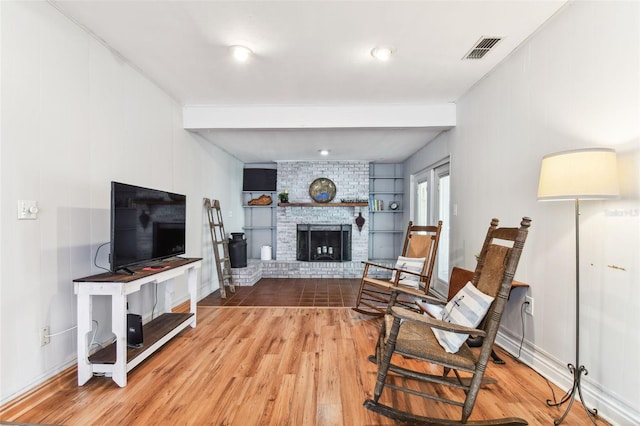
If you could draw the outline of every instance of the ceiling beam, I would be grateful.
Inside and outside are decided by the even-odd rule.
[[[456,106],[453,102],[435,105],[387,105],[365,106],[226,106],[191,105],[183,107],[183,125],[185,129],[193,130],[200,129],[287,129],[320,128],[432,128],[450,129],[456,125]]]

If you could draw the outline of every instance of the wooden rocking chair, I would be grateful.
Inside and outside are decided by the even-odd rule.
[[[474,271],[469,270],[457,267],[453,267],[451,273],[449,282],[448,295],[446,300],[442,300],[437,298],[428,296],[420,300],[415,302],[418,306],[421,312],[426,314],[434,318],[438,318],[445,306],[447,302],[451,300],[467,283],[473,281]],[[490,356],[495,364],[506,364],[493,349]],[[479,347],[482,343],[482,338],[476,337],[467,343],[471,347]],[[512,286],[515,287],[517,283],[514,279]],[[524,284],[519,283],[521,287]]]
[[[370,361],[377,363],[378,369],[373,399],[366,400],[364,404],[366,408],[383,415],[410,424],[440,425],[461,424],[486,425],[506,424],[511,425],[525,425],[526,421],[519,418],[507,418],[478,421],[469,421],[481,384],[496,383],[495,379],[485,378],[484,375],[519,260],[527,235],[531,220],[525,217],[518,228],[498,228],[498,219],[493,219],[487,233],[477,264],[472,282],[475,287],[486,295],[494,297],[492,302],[487,301],[488,309],[483,323],[475,329],[436,319],[393,305],[394,297],[403,289],[394,289],[387,314],[383,322],[375,354],[369,357]],[[382,404],[379,400],[385,388],[403,392],[461,407],[462,413],[459,420],[442,419],[420,416]],[[402,362],[402,357],[394,357],[395,354],[444,367],[444,373],[440,375],[426,373],[423,367],[418,372],[391,362]],[[462,344],[456,353],[447,352],[437,339],[435,329],[462,334]],[[481,350],[473,352],[464,342],[467,334],[484,337]],[[464,399],[450,399],[441,391],[440,386],[450,386],[464,391]],[[400,385],[416,380],[428,384],[404,388]],[[403,380],[390,380],[388,376],[400,375]],[[470,373],[471,377],[461,377],[460,372]],[[455,376],[447,377],[452,369]],[[425,391],[430,388],[433,393]]]
[[[414,259],[419,258],[425,259],[421,266],[418,270],[409,270],[402,268],[386,266],[364,261],[365,266],[354,310],[364,314],[376,316],[383,316],[387,310],[393,288],[400,286],[406,291],[396,299],[396,303],[410,309],[417,309],[413,299],[423,297],[428,293],[432,277],[442,225],[442,220],[435,226],[414,226],[410,220],[406,232],[401,257]],[[391,279],[379,278],[380,272],[392,272]]]

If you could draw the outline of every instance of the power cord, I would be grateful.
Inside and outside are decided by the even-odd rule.
[[[512,359],[519,363],[523,363],[520,359],[522,347],[523,347],[523,343],[525,338],[525,320],[524,318],[525,308],[528,304],[529,306],[529,302],[525,300],[521,305],[521,326],[522,330],[521,335],[522,335],[518,350],[518,355],[516,356],[508,352],[508,353]]]
[[[525,318],[524,320],[525,307],[530,303],[525,300],[521,306],[521,316],[522,332],[522,336],[519,347],[517,357],[509,354],[517,363],[524,364],[520,359],[522,349],[525,336]],[[534,369],[533,370],[534,372],[543,379],[544,379],[547,385],[551,391],[554,403],[556,403],[556,398],[554,390],[549,380],[540,373]]]
[[[94,345],[101,348],[104,347],[100,344],[95,342],[95,337],[96,337],[99,326],[99,324],[97,320],[92,320],[92,322],[96,325],[95,330],[93,330],[93,332],[89,346],[89,351]],[[50,334],[48,334],[42,337],[54,337],[63,334],[72,330],[77,329],[77,325],[56,333]]]
[[[523,345],[523,344],[525,337],[525,321],[524,316],[525,308],[529,303],[530,302],[525,300],[522,304],[521,307],[521,313],[522,337],[519,345],[518,354],[516,358],[514,358],[518,361],[520,360],[521,352]]]
[[[95,337],[96,337],[99,326],[99,324],[97,320],[92,320],[92,322],[96,324],[95,330],[93,333],[89,346],[89,351],[95,345],[96,345],[101,348],[102,348],[102,344],[101,346],[100,344],[95,342]]]
[[[44,335],[43,337],[52,337],[60,335],[77,328],[77,326],[73,326],[73,327],[67,329],[56,333]]]
[[[158,301],[158,284],[156,281],[154,289],[155,296],[154,294],[154,304],[152,308],[151,318],[153,321],[155,311]]]
[[[94,258],[94,264],[97,268],[102,269],[108,271],[110,271],[110,269],[100,266],[97,264],[97,260],[98,254],[101,248],[106,245],[111,243],[109,242],[101,244],[97,249]]]

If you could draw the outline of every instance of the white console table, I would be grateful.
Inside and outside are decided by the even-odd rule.
[[[74,280],[74,290],[77,297],[77,343],[78,385],[82,386],[96,373],[103,373],[111,377],[121,387],[127,386],[127,373],[185,328],[196,326],[197,288],[196,270],[201,267],[201,258],[176,258],[161,263],[161,267],[154,269],[142,267],[132,269],[133,275],[115,273],[105,273]],[[144,341],[142,348],[127,348],[127,295],[140,291],[141,287],[146,284],[165,282],[163,313],[143,326]],[[90,336],[92,329],[92,298],[95,294],[111,296],[112,316],[112,330],[116,339],[113,344],[89,355]],[[172,313],[172,300],[173,278],[186,274],[190,299],[190,313]]]

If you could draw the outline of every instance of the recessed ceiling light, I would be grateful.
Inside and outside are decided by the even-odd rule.
[[[319,150],[320,155],[325,156],[329,155],[329,153],[330,151],[326,149],[323,149]]]
[[[234,45],[236,46],[231,46],[231,52],[235,60],[239,61],[240,62],[245,62],[248,60],[252,53],[252,51],[248,48],[244,46],[238,45]]]
[[[373,57],[381,61],[388,61],[393,53],[391,48],[387,47],[375,47],[377,48],[372,49],[371,54]]]

